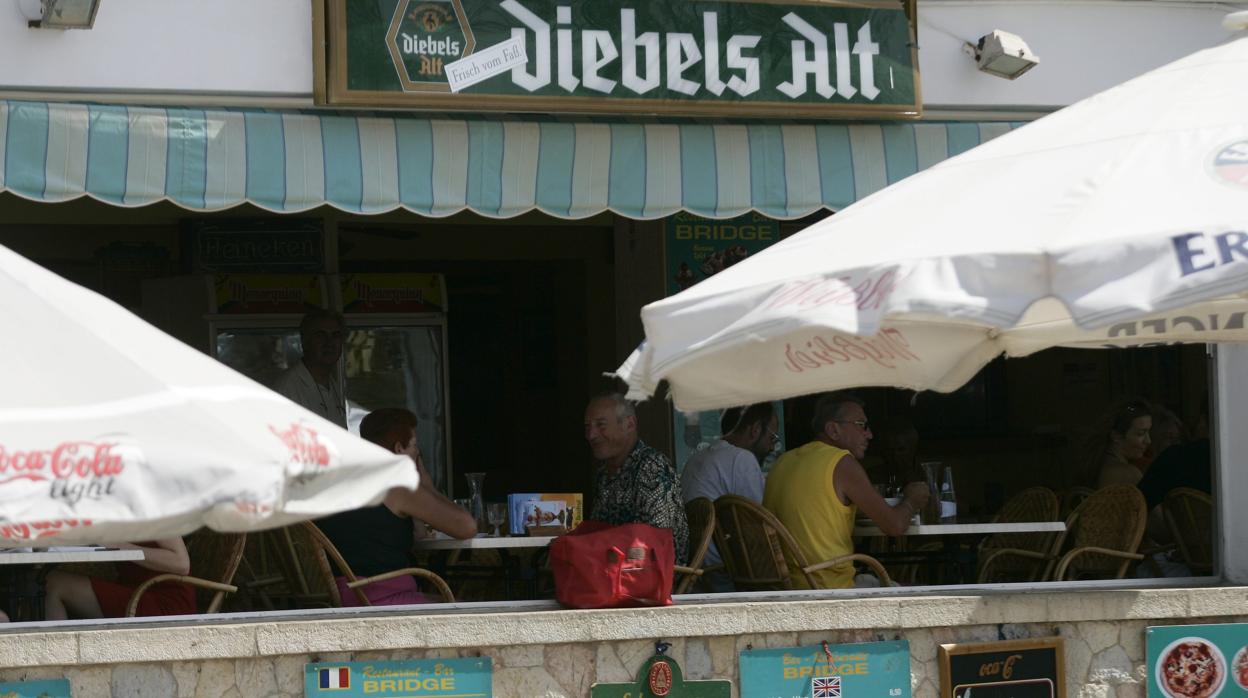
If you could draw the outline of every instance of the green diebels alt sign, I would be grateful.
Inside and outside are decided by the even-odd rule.
[[[846,118],[917,117],[920,112],[920,89],[914,37],[913,0],[864,0],[860,2],[729,0],[324,0],[317,8],[317,95],[320,103],[439,109],[648,114]],[[453,94],[446,78],[446,65],[507,41],[518,41],[524,50],[525,62]]]

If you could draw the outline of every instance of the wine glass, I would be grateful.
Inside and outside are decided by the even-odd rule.
[[[501,526],[505,523],[507,512],[507,508],[506,504],[500,503],[488,503],[486,510],[487,520],[493,531],[493,535],[497,537],[501,535]]]

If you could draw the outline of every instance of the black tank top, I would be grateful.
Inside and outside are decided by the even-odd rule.
[[[383,504],[339,513],[315,522],[333,543],[357,577],[367,577],[411,566],[413,562],[410,555],[414,540],[413,523],[412,519],[395,515]]]

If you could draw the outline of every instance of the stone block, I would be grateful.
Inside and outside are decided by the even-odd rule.
[[[620,683],[632,680],[634,677],[627,672],[611,643],[600,643],[596,645],[595,656],[596,682]]]
[[[1100,652],[1096,652],[1090,661],[1087,679],[1088,683],[1099,683],[1115,685],[1134,682],[1134,663],[1121,646],[1114,645]]]
[[[592,644],[587,643],[546,646],[544,664],[547,673],[572,696],[587,696],[596,676],[596,652]]]
[[[309,658],[305,656],[296,656],[280,656],[273,658],[274,672],[278,688],[282,692],[294,695],[302,695],[304,688],[304,670]]]
[[[713,674],[715,678],[725,679],[730,678],[734,679],[734,686],[738,670],[738,660],[734,639],[730,637],[711,637],[707,642],[711,657]]]
[[[685,661],[682,665],[687,679],[694,680],[705,680],[715,678],[712,660],[707,640],[702,638],[695,638],[687,641],[685,649]]]
[[[113,668],[110,679],[110,698],[143,698],[153,696],[175,696],[178,692],[177,682],[169,666],[158,664],[123,664]]]
[[[84,664],[112,664],[132,662],[185,661],[206,659],[256,657],[255,626],[232,625],[228,626],[195,626],[82,631],[78,635],[78,661]]]
[[[516,667],[531,667],[543,665],[544,645],[511,645],[506,647],[491,648],[487,653],[496,658],[497,666]]]
[[[71,682],[71,696],[108,696],[111,691],[111,672],[108,667],[96,666],[77,668],[70,668],[65,670],[63,676]]]
[[[524,668],[503,668],[493,673],[494,695],[498,698],[579,698],[585,694],[569,694],[543,667],[526,667]]]
[[[236,660],[235,665],[236,687],[241,694],[248,696],[266,696],[279,692],[273,661],[267,658],[260,659]]]
[[[205,661],[197,664],[198,670],[193,685],[192,698],[222,698],[232,692],[237,692],[235,686],[236,676],[234,662],[225,660]],[[183,687],[179,682],[179,691]]]
[[[1188,592],[1191,613],[1192,617],[1209,616],[1220,616],[1241,614],[1248,606],[1248,587],[1223,587],[1192,589]]]
[[[47,632],[43,633],[0,634],[0,668],[15,668],[75,664],[78,660],[78,634],[70,632]]]
[[[1118,625],[1113,622],[1083,622],[1076,627],[1078,631],[1093,653],[1098,653],[1118,644],[1119,632]]]

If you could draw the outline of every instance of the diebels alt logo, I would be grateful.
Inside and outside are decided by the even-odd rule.
[[[449,85],[445,77],[445,65],[470,55],[475,47],[475,40],[465,12],[460,0],[399,0],[385,38],[396,72],[405,91],[450,91]]]

